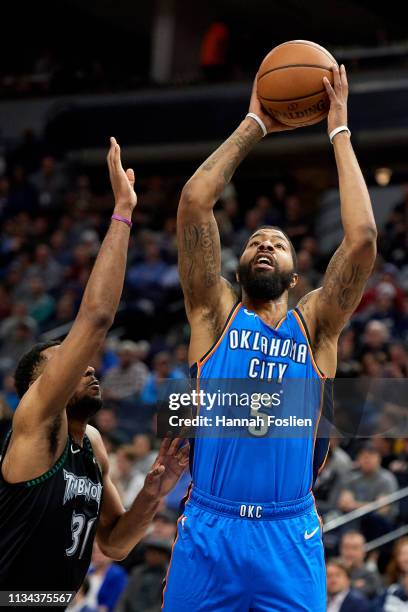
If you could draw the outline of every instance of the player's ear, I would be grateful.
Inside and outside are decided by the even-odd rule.
[[[290,286],[289,288],[292,289],[297,285],[299,279],[299,275],[296,273],[294,273],[293,272],[291,281]]]

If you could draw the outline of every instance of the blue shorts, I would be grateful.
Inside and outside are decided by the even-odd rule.
[[[320,523],[311,493],[305,497],[291,502],[259,504],[249,504],[228,501],[207,495],[193,487],[190,497],[178,522],[178,530],[163,596],[163,611],[168,612],[226,611],[231,612],[293,612],[297,611],[326,612],[326,584],[324,555]]]

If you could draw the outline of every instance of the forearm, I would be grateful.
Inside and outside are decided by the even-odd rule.
[[[160,499],[149,495],[142,489],[135,499],[131,507],[125,512],[120,517],[110,531],[106,539],[105,550],[109,551],[109,556],[119,560],[125,558],[139,541],[144,537],[146,531],[159,507]]]
[[[376,237],[376,226],[368,190],[362,173],[351,143],[349,136],[345,131],[335,136],[333,143],[336,162],[338,172],[341,207],[341,216],[346,240],[351,243],[363,240],[372,239]]]
[[[112,321],[117,310],[122,292],[126,267],[127,255],[130,232],[129,226],[123,222],[112,220],[110,226],[100,249],[85,291],[80,310],[81,314],[96,313],[108,321]],[[130,219],[131,215],[131,208],[126,209],[115,206],[114,213]]]
[[[196,201],[208,206],[213,207],[220,196],[225,187],[230,181],[236,169],[254,146],[262,137],[262,131],[255,121],[246,117],[232,135],[201,165],[189,181],[183,191],[188,193],[189,199],[192,197]]]

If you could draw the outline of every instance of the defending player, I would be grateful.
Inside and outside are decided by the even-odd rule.
[[[107,454],[98,431],[86,423],[101,406],[101,393],[94,369],[88,365],[105,338],[115,316],[123,286],[132,215],[137,199],[134,190],[134,174],[132,170],[124,171],[121,164],[119,145],[112,139],[107,163],[115,199],[114,214],[87,285],[78,315],[64,342],[37,345],[21,359],[16,371],[16,386],[21,399],[13,420],[11,436],[7,440],[0,467],[0,591],[76,591],[80,586],[88,569],[95,535],[103,552],[113,559],[123,559],[142,537],[162,498],[174,486],[188,461],[188,448],[179,449],[178,442],[165,440],[141,491],[128,511],[124,511],[119,495],[110,478]]]
[[[249,439],[195,438],[190,466],[193,484],[178,531],[164,596],[164,611],[298,611],[322,612],[326,611],[326,585],[321,530],[311,491],[328,449],[326,439],[315,439],[321,412],[320,402],[326,379],[335,377],[337,340],[343,327],[358,304],[374,263],[376,251],[376,229],[368,191],[353,150],[347,125],[348,86],[345,69],[333,66],[334,88],[325,78],[324,83],[330,99],[328,131],[332,136],[340,186],[341,214],[345,237],[330,262],[321,287],[305,296],[294,311],[288,311],[288,291],[297,284],[296,255],[288,236],[277,227],[260,227],[249,239],[240,259],[237,277],[242,289],[242,303],[221,275],[219,234],[213,212],[214,205],[239,164],[262,137],[262,123],[268,133],[287,129],[263,112],[254,87],[249,109],[256,117],[246,117],[235,132],[197,171],[184,187],[178,211],[179,268],[191,333],[189,359],[197,379],[296,379],[296,407],[299,412],[313,414],[314,427],[308,437]]]

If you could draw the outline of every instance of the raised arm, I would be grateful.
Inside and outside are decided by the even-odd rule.
[[[344,131],[334,136],[333,145],[339,180],[342,225],[344,230],[344,239],[330,261],[324,279],[322,287],[304,297],[299,304],[314,339],[315,349],[319,352],[328,346],[333,354],[338,336],[360,301],[366,282],[370,275],[375,261],[377,231],[368,190],[352,146],[348,132]],[[334,90],[326,78],[324,83],[330,99],[330,110],[328,118],[328,133],[338,127],[347,125],[347,108],[348,86],[345,68],[333,66]],[[328,369],[335,373],[335,363],[331,360],[324,359]]]
[[[178,210],[177,225],[180,279],[184,295],[186,311],[192,330],[192,339],[190,347],[190,361],[194,362],[208,349],[218,336],[233,305],[237,298],[228,282],[221,277],[221,249],[218,228],[213,212],[214,207],[225,187],[230,181],[237,167],[263,135],[260,127],[254,119],[245,118],[234,132],[198,169],[186,184],[182,192]],[[256,79],[255,79],[251,98],[249,111],[260,117],[267,129],[268,133],[290,129],[273,119],[263,112],[256,94]]]
[[[32,435],[33,429],[49,427],[51,421],[64,415],[64,419],[59,421],[62,425],[66,422],[65,413],[66,405],[73,395],[89,363],[102,343],[113,321],[119,302],[123,287],[130,229],[126,223],[113,219],[101,247],[86,287],[78,315],[67,337],[48,360],[42,373],[29,388],[17,409],[13,428],[14,432],[20,427],[28,430]],[[107,160],[115,201],[114,214],[129,219],[136,204],[136,195],[134,191],[134,174],[132,170],[124,171],[121,163],[119,146],[112,137]]]

